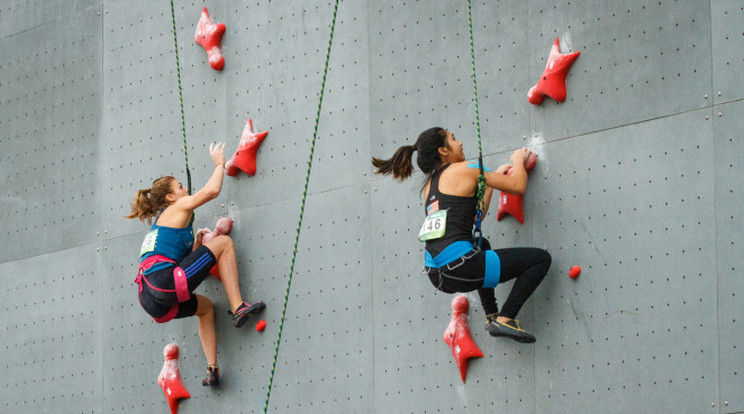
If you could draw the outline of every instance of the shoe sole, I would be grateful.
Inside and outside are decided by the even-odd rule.
[[[497,332],[493,332],[490,330],[488,330],[489,334],[494,337],[507,337],[517,341],[521,343],[535,343],[536,339],[533,337],[528,337],[521,334],[517,334]]]

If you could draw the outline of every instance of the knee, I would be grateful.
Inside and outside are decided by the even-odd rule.
[[[234,245],[233,241],[231,237],[227,235],[220,235],[205,243],[205,244],[212,252],[215,256],[219,257],[224,250],[230,249],[234,249]]]
[[[552,261],[552,257],[548,251],[540,249],[540,260],[544,265],[547,272],[547,270],[551,265]]]
[[[204,296],[198,295],[197,297],[198,301],[198,305],[196,313],[196,316],[200,317],[209,317],[213,318],[215,313],[214,310],[214,306],[211,300]]]

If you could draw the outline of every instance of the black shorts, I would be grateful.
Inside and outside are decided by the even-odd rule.
[[[155,271],[144,276],[147,282],[142,281],[142,290],[139,294],[139,300],[144,310],[156,320],[162,318],[169,313],[174,306],[179,307],[174,318],[182,318],[192,316],[196,313],[198,305],[197,299],[193,292],[210,274],[210,270],[217,262],[215,256],[206,246],[202,245],[182,260],[178,265],[185,273],[190,295],[189,299],[179,304],[175,290],[175,283],[173,273],[175,266],[170,266]],[[157,289],[167,290],[165,292]]]

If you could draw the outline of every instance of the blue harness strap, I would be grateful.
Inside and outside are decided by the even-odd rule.
[[[472,242],[466,241],[457,241],[448,246],[435,257],[432,257],[430,253],[425,250],[425,266],[432,268],[440,268],[456,260],[471,251],[473,248]]]
[[[486,288],[493,288],[497,286],[500,280],[500,259],[495,251],[492,250],[488,250],[485,252],[486,256],[486,267],[485,271],[483,287]]]

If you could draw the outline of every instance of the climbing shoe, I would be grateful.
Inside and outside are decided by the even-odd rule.
[[[487,322],[485,328],[491,336],[498,337],[502,336],[511,338],[522,343],[532,343],[536,342],[536,338],[530,333],[525,331],[519,326],[519,322],[515,319],[502,323],[497,322],[497,314],[490,315],[487,315]]]
[[[259,301],[260,302],[252,303],[243,302],[238,308],[235,313],[228,311],[228,314],[232,314],[232,321],[233,325],[237,328],[242,327],[252,315],[258,314],[262,312],[266,306],[263,302]]]
[[[215,386],[219,385],[219,378],[220,376],[218,367],[208,367],[207,373],[207,377],[202,381],[202,386]]]

